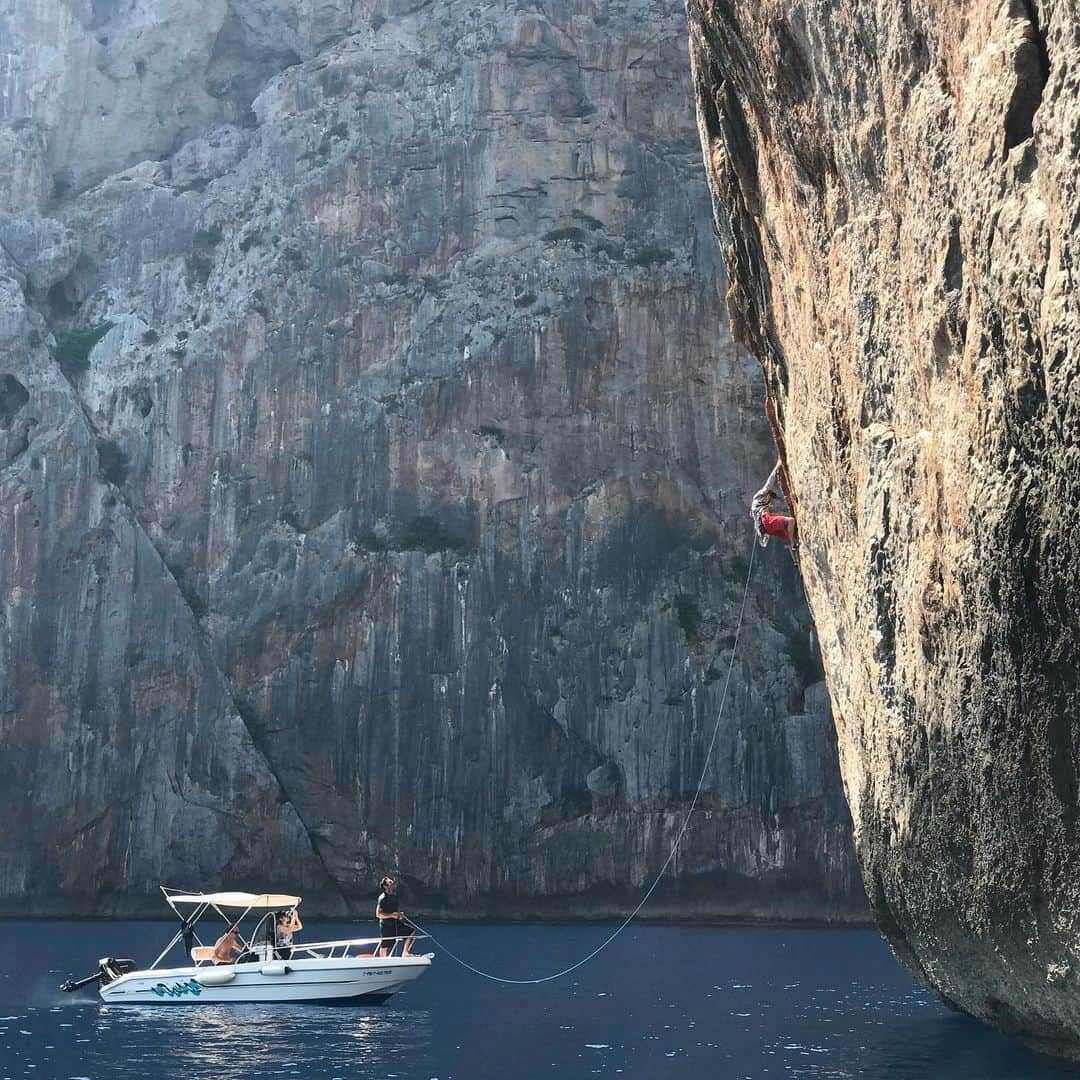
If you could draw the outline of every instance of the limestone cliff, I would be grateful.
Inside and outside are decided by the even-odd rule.
[[[857,847],[875,914],[900,959],[948,1000],[1051,1051],[1080,1054],[1080,837],[1077,832],[1080,641],[1075,601],[1080,573],[1075,527],[1080,490],[1080,398],[1075,389],[1077,194],[1077,9],[1067,1],[807,4],[786,0],[690,0],[689,11],[698,113],[707,168],[722,215],[732,318],[762,363],[804,541],[802,567],[824,653]]]
[[[773,453],[755,365],[727,336],[707,191],[700,174],[681,13],[643,4],[276,3],[137,0],[123,4],[37,0],[0,16],[3,172],[0,434],[0,738],[0,904],[49,910],[142,910],[151,882],[293,886],[333,912],[356,906],[386,866],[403,870],[413,899],[435,906],[517,914],[617,911],[660,866],[703,764],[751,543],[744,505]],[[758,565],[735,685],[703,804],[656,913],[849,918],[863,911],[828,711],[795,578],[785,553],[770,549]]]

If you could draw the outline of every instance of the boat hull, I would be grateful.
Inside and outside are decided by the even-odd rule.
[[[378,958],[304,959],[274,964],[248,963],[210,967],[205,965],[129,972],[100,989],[102,1001],[111,1005],[176,1005],[245,1003],[374,1004],[385,1000],[407,983],[416,979],[430,968],[431,960],[428,956]]]

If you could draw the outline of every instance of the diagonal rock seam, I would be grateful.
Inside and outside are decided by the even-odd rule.
[[[258,752],[269,774],[273,777],[286,801],[304,830],[313,853],[323,867],[328,881],[337,892],[348,911],[351,905],[336,877],[332,874],[313,833],[289,794],[288,789],[251,727],[243,709],[239,707],[231,680],[218,664],[209,645],[205,629],[197,616],[175,574],[132,505],[125,491],[111,480],[104,480],[117,495],[134,525],[153,551],[180,599],[180,603],[190,619],[200,646],[201,659],[219,678],[235,714],[243,726],[253,746]],[[96,455],[102,438],[95,425],[78,390],[57,363],[59,370],[74,399],[78,412],[91,435]],[[27,296],[27,305],[44,318],[44,314],[34,306],[31,298]]]

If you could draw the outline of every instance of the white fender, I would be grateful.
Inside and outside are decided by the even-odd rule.
[[[261,974],[268,976],[283,976],[289,974],[292,969],[287,966],[284,961],[269,961],[261,965],[259,969]]]
[[[197,972],[195,976],[196,981],[201,985],[206,986],[211,986],[222,985],[231,982],[236,976],[236,972],[230,968],[220,968]]]

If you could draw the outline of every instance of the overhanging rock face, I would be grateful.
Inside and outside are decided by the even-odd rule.
[[[1080,547],[1075,533],[1080,492],[1080,394],[1076,390],[1078,158],[1077,9],[1070,3],[795,3],[693,2],[688,5],[700,131],[711,185],[730,222],[722,242],[731,279],[729,302],[737,334],[761,358],[799,512],[804,577],[823,648],[860,861],[876,916],[900,959],[948,1000],[1051,1051],[1077,1055],[1080,1009],[1077,778]]]
[[[423,4],[145,1],[73,14],[66,5],[18,4],[0,20],[9,113],[0,125],[3,268],[0,338],[0,672],[0,811],[14,807],[20,827],[0,830],[0,895],[8,906],[124,910],[141,905],[154,879],[185,887],[293,888],[333,910],[359,901],[390,867],[429,905],[507,914],[623,911],[664,860],[698,778],[719,699],[750,548],[746,498],[772,465],[756,365],[726,334],[720,268],[693,121],[682,12],[646,5]],[[658,913],[853,918],[864,912],[828,710],[790,560],[771,548],[758,564],[729,707],[701,805]]]

